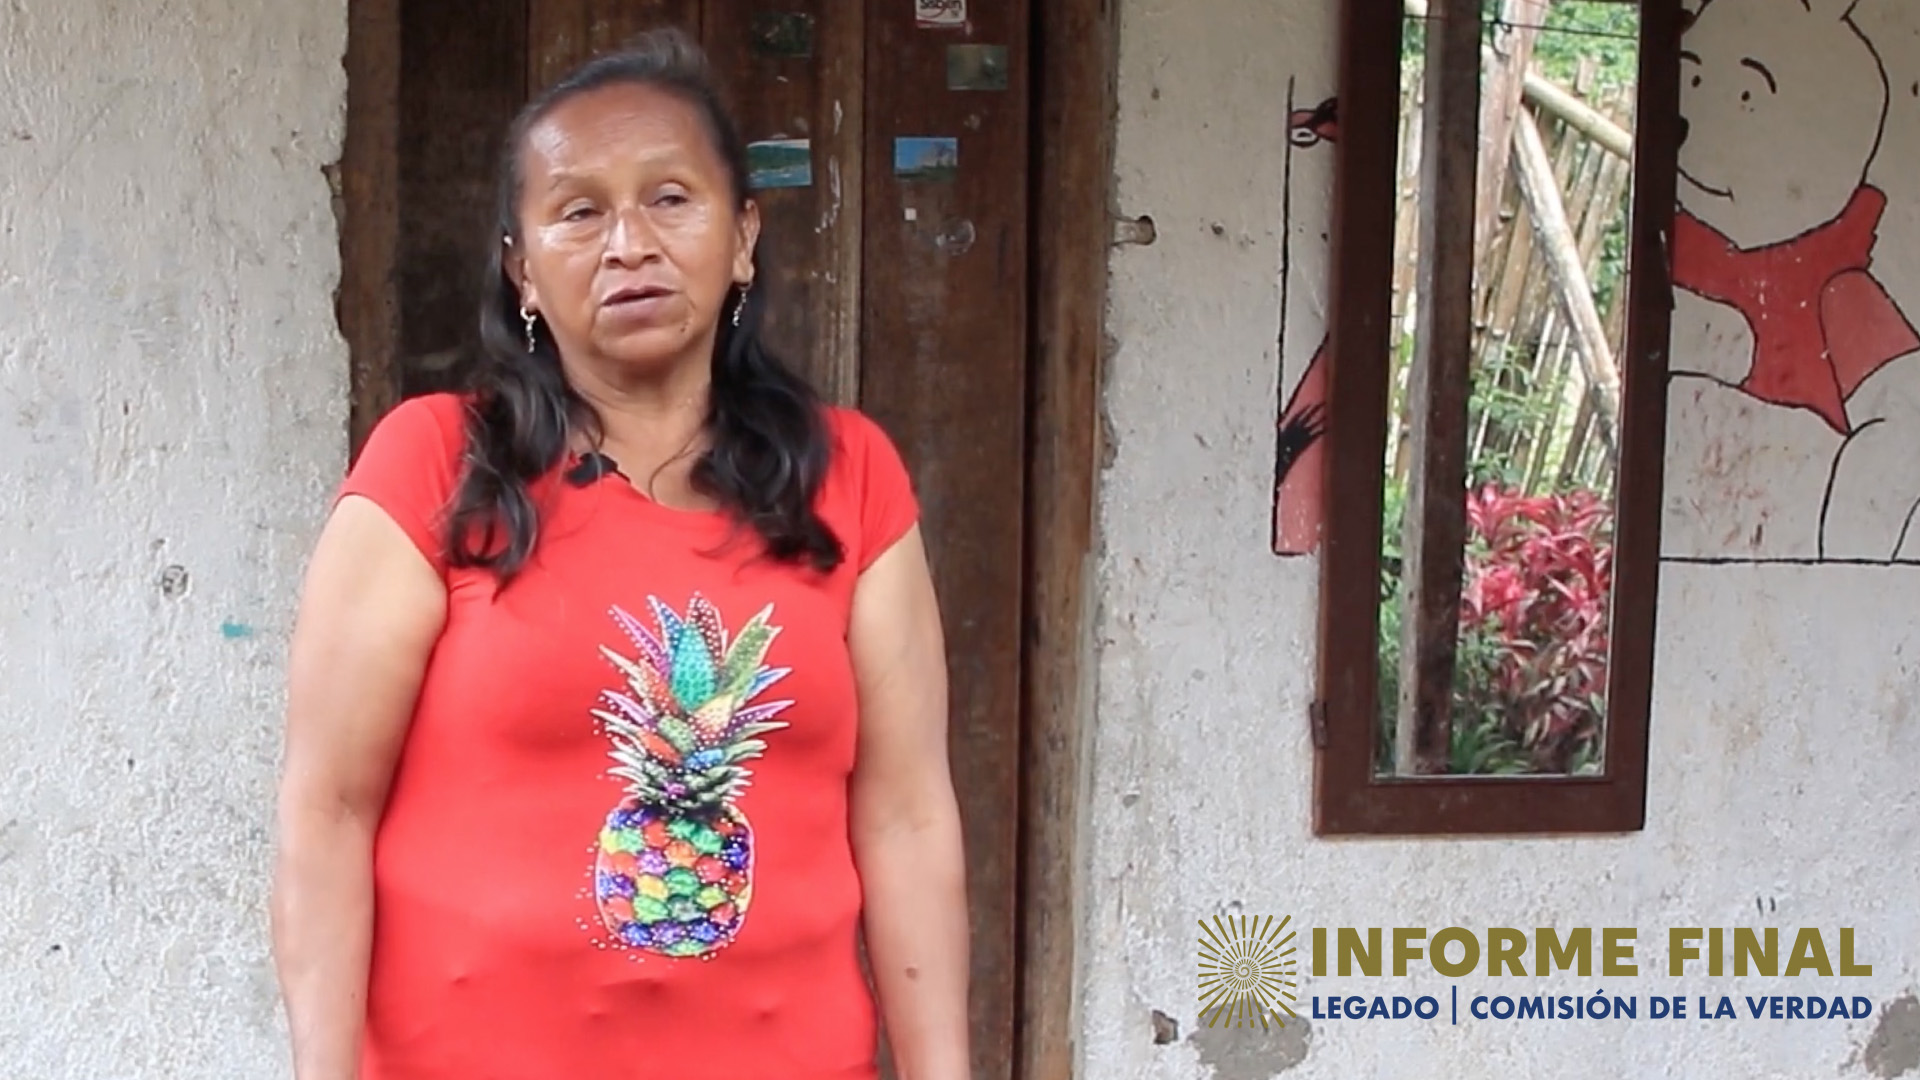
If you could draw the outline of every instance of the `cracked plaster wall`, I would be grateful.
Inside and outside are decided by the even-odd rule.
[[[144,4],[0,2],[0,475],[0,574],[9,586],[0,610],[0,1080],[205,1080],[286,1075],[275,990],[266,952],[264,896],[284,650],[298,571],[345,453],[346,355],[333,314],[338,235],[323,166],[338,157],[343,120],[345,3],[295,0],[167,0]]]

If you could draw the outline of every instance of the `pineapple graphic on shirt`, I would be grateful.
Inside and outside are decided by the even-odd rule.
[[[779,628],[770,625],[771,604],[752,617],[730,641],[715,606],[696,593],[683,616],[649,596],[655,628],[616,606],[610,614],[638,650],[631,658],[604,646],[602,652],[627,679],[624,691],[606,691],[593,714],[604,723],[616,764],[609,772],[625,781],[625,796],[608,815],[599,836],[594,892],[602,922],[618,944],[671,957],[710,957],[736,939],[752,899],[754,834],[738,803],[751,781],[747,764],[767,748],[759,737],[787,725],[773,720],[791,701],[752,702],[789,671],[762,665]]]

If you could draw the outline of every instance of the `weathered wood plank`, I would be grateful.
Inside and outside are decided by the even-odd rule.
[[[803,186],[765,186],[754,194],[762,212],[762,242],[774,280],[755,284],[771,292],[768,342],[832,401],[850,405],[857,401],[860,356],[861,234],[864,147],[864,10],[860,4],[834,0],[789,0],[777,11],[756,8],[739,0],[707,0],[703,42],[721,78],[743,138],[749,141],[808,139],[812,174]],[[774,40],[780,31],[804,28],[812,43],[807,55],[787,55],[792,39]]]
[[[525,97],[527,0],[470,0],[456,19],[427,2],[404,4],[402,84],[399,99],[401,122],[400,213],[406,225],[398,240],[397,287],[402,300],[400,373],[404,397],[452,388],[458,357],[476,345],[480,274],[493,242],[494,184],[501,138]]]
[[[898,440],[917,480],[948,637],[951,674],[951,745],[967,836],[975,988],[970,1005],[975,1078],[1001,1080],[1012,1071],[1018,949],[1020,780],[1028,336],[1029,16],[1027,3],[975,4],[966,27],[936,30],[917,27],[912,4],[870,0],[867,10],[867,146],[863,208],[865,280],[860,404]],[[949,90],[948,45],[964,43],[1006,46],[1004,90]],[[908,152],[904,174],[895,170],[895,139],[952,138],[958,157]]]
[[[1073,1080],[1079,823],[1083,788],[1080,764],[1092,717],[1091,577],[1098,457],[1098,397],[1105,331],[1108,211],[1111,201],[1116,18],[1113,5],[1103,0],[1053,0],[1040,6],[1033,76],[1039,153],[1030,186],[1035,202],[1034,362],[1027,501],[1026,666],[1023,706],[1026,730],[1021,801],[1025,835],[1021,865],[1021,957],[1016,1072],[1020,1080]]]
[[[674,25],[697,37],[701,29],[702,0],[529,0],[528,34],[532,50],[528,75],[530,95],[540,91],[589,58],[618,48],[639,33],[662,26]]]
[[[372,428],[398,399],[399,307],[395,279],[399,234],[399,113],[396,105],[401,87],[401,0],[351,0],[348,11],[346,127],[341,161],[331,176],[341,220],[341,279],[336,296],[336,314],[349,349],[350,385],[348,437],[350,455],[356,456]]]
[[[1421,190],[1421,260],[1415,353],[1409,372],[1409,432],[1412,445],[1403,543],[1405,595],[1400,693],[1395,736],[1397,771],[1403,774],[1442,774],[1448,767],[1451,700],[1466,523],[1465,484],[1473,332],[1474,212],[1480,102],[1480,0],[1437,0],[1427,29],[1425,134]]]

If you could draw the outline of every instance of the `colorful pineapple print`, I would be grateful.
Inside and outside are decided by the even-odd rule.
[[[770,625],[771,605],[758,612],[730,642],[717,609],[696,593],[683,616],[650,597],[656,630],[616,607],[611,614],[639,651],[632,659],[604,646],[602,652],[626,678],[626,692],[604,692],[604,708],[594,710],[612,741],[613,774],[626,782],[626,797],[609,813],[599,837],[594,890],[602,922],[618,944],[671,957],[710,957],[736,939],[752,901],[754,833],[738,802],[752,775],[744,765],[766,749],[759,736],[787,725],[772,720],[792,702],[749,703],[789,671],[761,665],[779,629]]]

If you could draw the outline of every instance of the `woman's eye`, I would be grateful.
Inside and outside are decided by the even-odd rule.
[[[594,213],[591,206],[575,206],[567,209],[562,216],[562,220],[569,222],[583,221]]]
[[[689,200],[685,194],[677,191],[670,191],[660,195],[656,201],[658,205],[674,207],[686,204]]]

